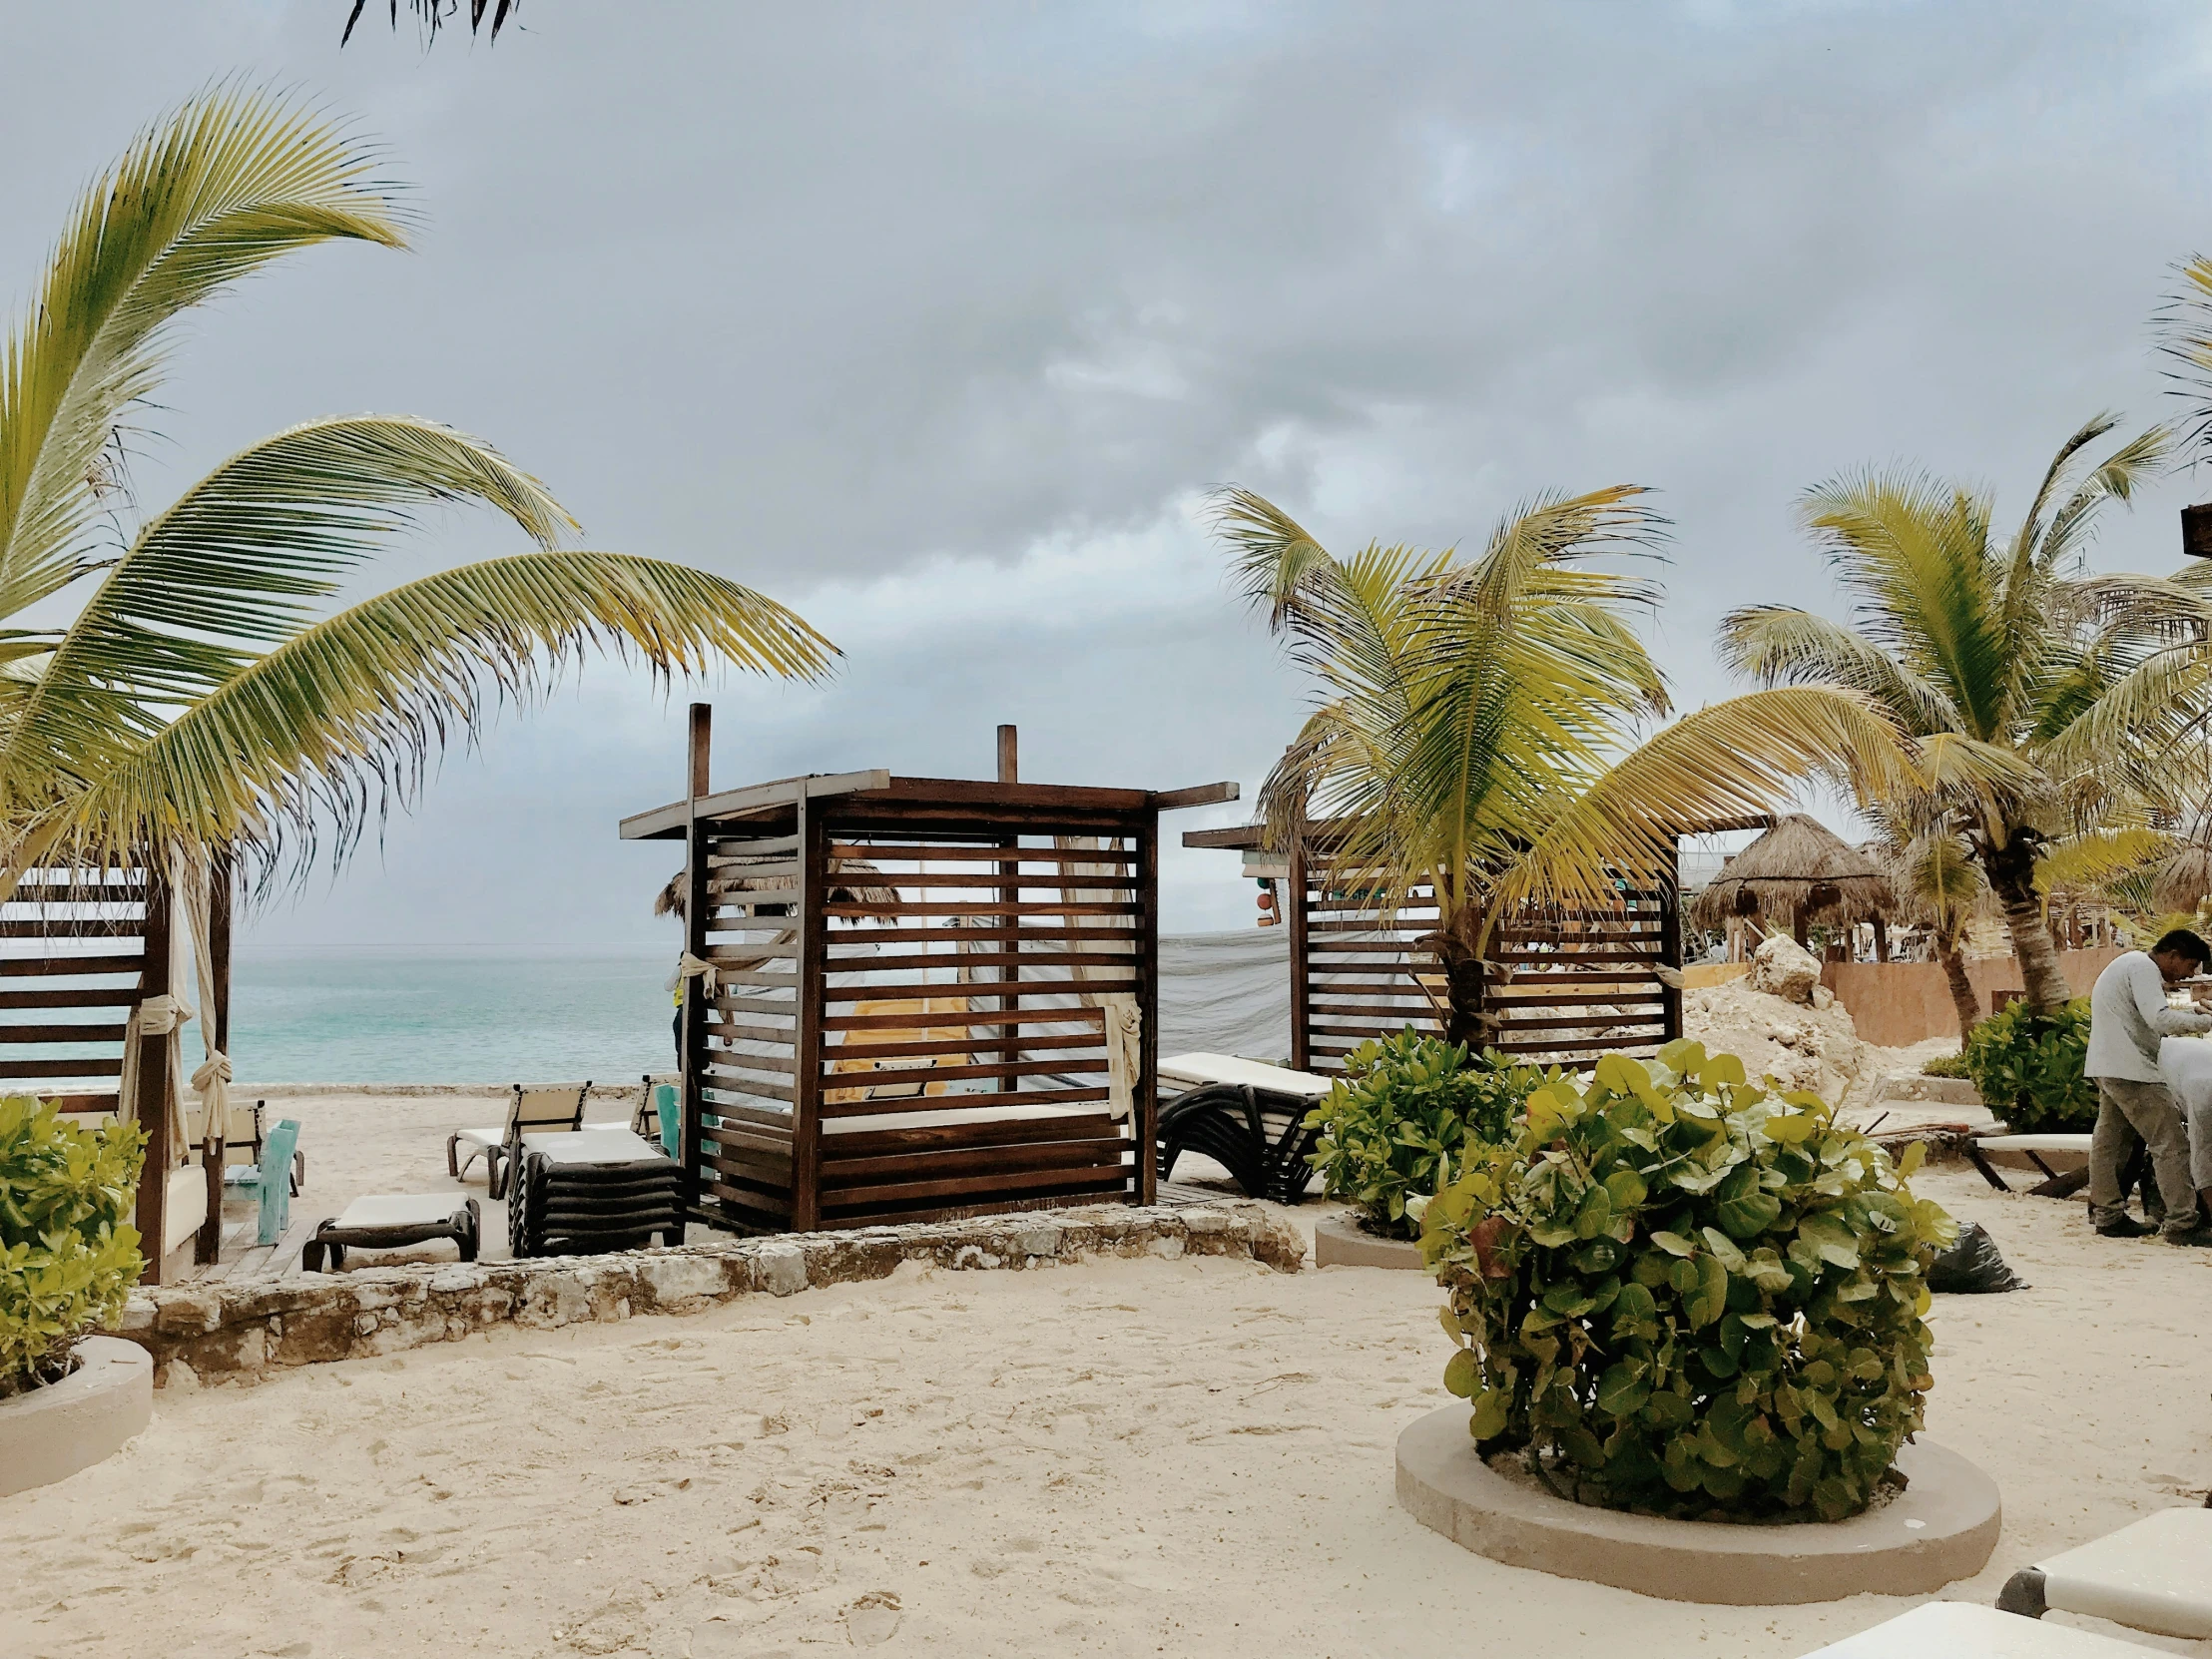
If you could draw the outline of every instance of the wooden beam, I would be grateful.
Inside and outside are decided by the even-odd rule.
[[[1014,724],[1000,724],[996,730],[997,754],[997,782],[1010,785],[1018,782],[1018,730]]]
[[[717,819],[766,808],[791,805],[797,801],[803,788],[809,798],[886,789],[892,781],[888,771],[874,770],[844,774],[788,778],[707,796],[694,804],[687,799],[621,821],[620,833],[623,839],[674,838],[682,835],[695,805],[701,817]]]
[[[1153,794],[1151,804],[1155,810],[1162,812],[1238,801],[1241,797],[1241,787],[1237,782],[1225,781]]]
[[[694,803],[711,796],[711,704],[695,703],[689,706],[688,731],[688,777],[687,800]]]

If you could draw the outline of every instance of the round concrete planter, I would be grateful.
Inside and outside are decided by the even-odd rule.
[[[54,1482],[110,1456],[150,1424],[152,1404],[152,1362],[145,1348],[119,1339],[94,1336],[76,1345],[80,1368],[60,1382],[0,1402],[0,1497]]]
[[[1420,1248],[1414,1243],[1381,1238],[1363,1231],[1350,1214],[1319,1221],[1315,1226],[1315,1266],[1352,1266],[1422,1271],[1423,1265]]]
[[[1420,1522],[1489,1559],[1562,1577],[1598,1582],[1664,1599],[1735,1605],[1773,1605],[1827,1601],[1871,1591],[1893,1596],[1928,1593],[1979,1571],[1994,1550],[2000,1527],[1999,1491],[1992,1480],[1957,1454],[1925,1441],[1901,1448],[1896,1464],[1910,1479],[1909,1489],[1879,1508],[1838,1523],[1745,1525],[1641,1516],[1574,1503],[1499,1475],[1477,1458],[1467,1432],[1468,1408],[1455,1403],[1414,1420],[1397,1441],[1396,1489],[1399,1503]]]

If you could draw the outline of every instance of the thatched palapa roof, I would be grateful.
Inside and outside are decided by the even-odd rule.
[[[1732,916],[1758,915],[1772,922],[1826,921],[1848,924],[1890,916],[1897,908],[1896,896],[1883,870],[1817,821],[1803,814],[1780,816],[1774,827],[1733,856],[1697,898],[1690,915],[1696,926],[1719,929]]]

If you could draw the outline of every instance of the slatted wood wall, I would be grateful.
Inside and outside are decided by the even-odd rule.
[[[146,965],[147,895],[143,872],[40,872],[17,888],[13,900],[0,907],[0,1091],[38,1094],[73,1112],[115,1112],[127,1021],[141,994],[141,978]]]
[[[808,804],[780,820],[714,826],[704,838],[709,906],[696,949],[716,963],[721,984],[704,1021],[691,1157],[705,1214],[749,1227],[807,1230],[1106,1198],[1149,1202],[1153,1161],[1136,1153],[1150,1138],[1156,985],[1157,847],[1154,816],[1007,810],[946,817],[941,809],[854,808],[848,800]],[[1133,992],[1146,1019],[1137,1122],[1111,1117],[1102,1018],[1084,994]]]
[[[1647,1056],[1681,1031],[1680,997],[1655,971],[1681,961],[1677,888],[1670,883],[1652,891],[1623,889],[1610,904],[1578,907],[1526,906],[1498,921],[1488,955],[1511,974],[1486,986],[1485,1011],[1495,1021],[1489,1046],[1527,1063],[1582,1065],[1611,1050]],[[1292,886],[1304,894],[1292,917],[1294,1067],[1329,1074],[1342,1069],[1345,1057],[1363,1042],[1406,1029],[1441,1033],[1435,1002],[1444,987],[1435,960],[1415,943],[1437,925],[1433,889],[1416,887],[1385,928],[1377,885],[1360,875],[1294,865]]]
[[[1438,914],[1432,887],[1415,887],[1385,927],[1377,883],[1361,872],[1337,872],[1295,860],[1292,869],[1293,1068],[1329,1075],[1342,1070],[1345,1057],[1366,1041],[1387,1037],[1409,1027],[1427,1034],[1440,1034],[1443,1027],[1421,978],[1436,979],[1433,959],[1414,945],[1419,936],[1434,931]]]

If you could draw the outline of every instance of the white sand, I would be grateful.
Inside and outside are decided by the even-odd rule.
[[[298,1144],[307,1157],[307,1177],[301,1194],[291,1199],[290,1228],[275,1253],[253,1250],[259,1200],[232,1198],[227,1203],[221,1278],[241,1270],[258,1278],[298,1271],[299,1250],[320,1218],[338,1215],[352,1198],[370,1193],[441,1194],[476,1198],[482,1210],[481,1260],[509,1258],[505,1204],[491,1199],[482,1158],[457,1181],[446,1173],[445,1140],[455,1128],[497,1125],[504,1119],[508,1097],[488,1092],[482,1096],[335,1093],[269,1099],[265,1124],[291,1117],[302,1125]],[[392,1252],[348,1252],[348,1267],[456,1259],[449,1241]],[[1174,1172],[1177,1183],[1208,1186],[1242,1198],[1219,1164],[1187,1153]],[[628,1101],[612,1095],[587,1102],[586,1122],[628,1123],[632,1108]],[[1314,1205],[1290,1209],[1270,1205],[1270,1211],[1302,1227],[1310,1246]],[[686,1235],[693,1243],[719,1235],[695,1224]]]
[[[1795,1655],[1905,1609],[1879,1596],[1808,1608],[1726,1609],[1661,1602],[1491,1564],[1418,1527],[1393,1503],[1391,1445],[1399,1427],[1443,1400],[1434,1288],[1415,1275],[1342,1269],[1285,1276],[1226,1262],[1119,1262],[1025,1273],[925,1274],[675,1318],[537,1334],[511,1330],[402,1358],[307,1369],[259,1386],[163,1391],[153,1428],[108,1464],[0,1503],[0,1654],[334,1655],[419,1654],[801,1655],[821,1642],[918,1654],[1583,1655]],[[1970,1173],[1924,1176],[1927,1191],[1990,1227],[2032,1292],[1943,1302],[1932,1433],[1981,1462],[2004,1486],[2005,1534],[1990,1569],[1948,1593],[1987,1602],[2012,1568],[2212,1485],[2205,1318],[2212,1254],[2089,1238],[2077,1205],[1989,1194]]]

